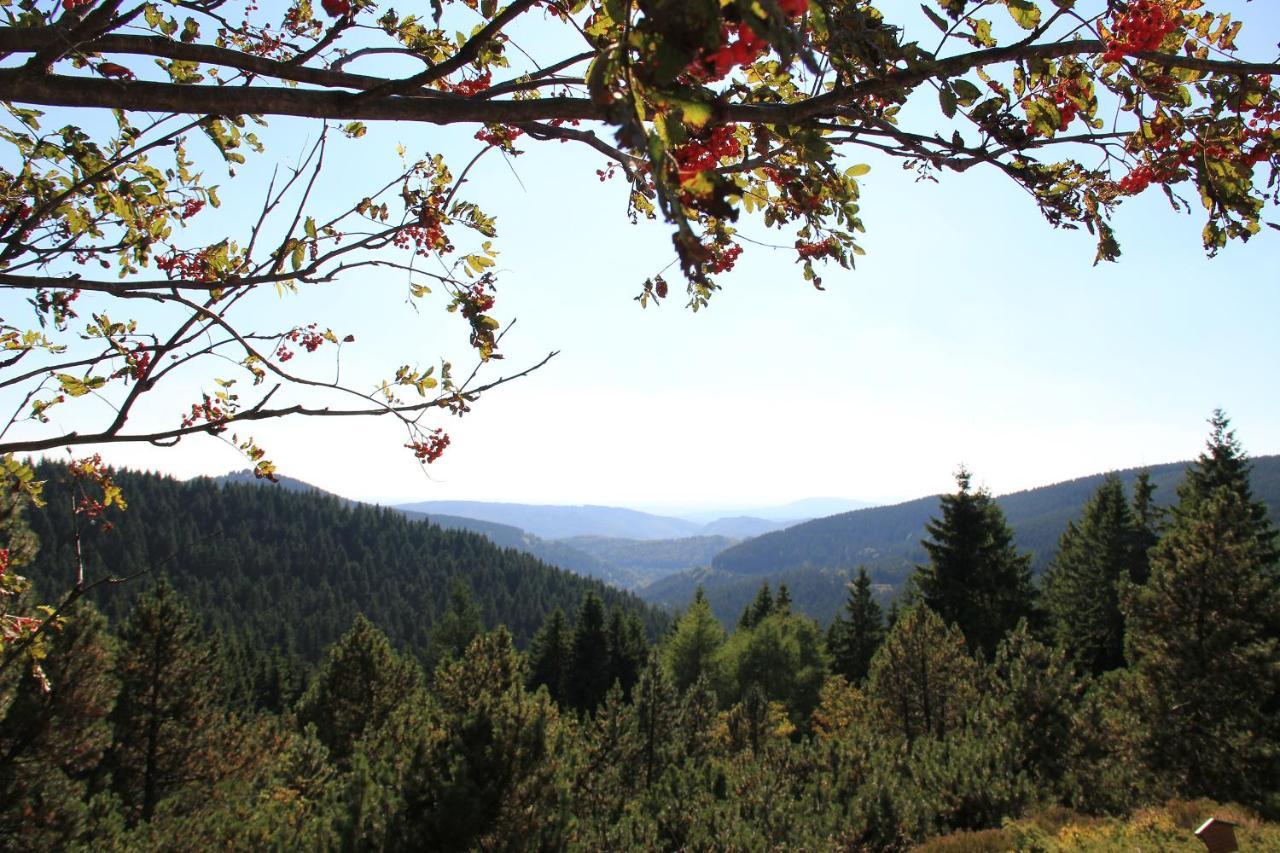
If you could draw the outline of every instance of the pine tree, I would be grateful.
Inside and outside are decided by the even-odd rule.
[[[558,711],[545,695],[526,691],[523,663],[507,631],[501,628],[476,638],[459,660],[442,665],[434,679],[432,717],[416,750],[409,757],[404,786],[404,807],[396,817],[387,847],[404,850],[479,850],[561,849],[566,845],[562,833],[567,817],[563,802],[567,797],[564,774],[559,764],[563,736]]]
[[[115,735],[110,760],[115,788],[131,821],[149,821],[161,801],[189,786],[212,784],[224,775],[228,761],[233,761],[233,736],[227,716],[227,698],[221,677],[222,663],[216,647],[203,641],[191,616],[167,582],[161,581],[139,599],[121,632],[116,672],[121,688],[113,716]]]
[[[885,637],[884,617],[882,609],[871,593],[871,582],[865,567],[859,566],[857,579],[850,585],[845,605],[845,616],[838,615],[828,630],[828,647],[831,658],[832,672],[843,676],[853,685],[859,685],[866,679],[872,658]]]
[[[15,667],[5,677],[17,679],[16,687],[0,715],[0,840],[0,847],[18,849],[66,849],[84,833],[90,782],[112,737],[109,716],[116,700],[119,685],[112,672],[116,646],[103,618],[85,601],[70,611],[62,628],[49,632],[42,662],[49,690],[27,669]]]
[[[385,635],[360,614],[346,635],[329,649],[326,659],[298,703],[296,711],[299,724],[314,724],[319,739],[329,751],[331,758],[341,766],[345,765],[358,741],[387,722],[401,703],[417,700],[422,684],[421,672],[415,663],[395,653]]]
[[[552,699],[562,705],[566,700],[566,683],[572,657],[572,634],[563,610],[558,607],[552,611],[532,639],[528,655],[529,659],[528,686],[532,691],[545,684]]]
[[[866,691],[873,713],[884,732],[902,737],[909,743],[923,736],[941,737],[961,725],[970,706],[976,698],[977,666],[967,652],[963,636],[956,625],[949,626],[925,605],[917,604],[904,610],[872,661]]]
[[[1280,591],[1280,562],[1277,558],[1276,536],[1263,504],[1253,500],[1248,478],[1250,465],[1221,411],[1214,413],[1208,446],[1188,472],[1170,525],[1151,555],[1151,577],[1125,604],[1129,624],[1125,651],[1148,689],[1149,757],[1153,768],[1177,793],[1259,803],[1280,777]]]
[[[1000,639],[1022,619],[1032,615],[1035,602],[1028,555],[1018,553],[1001,509],[986,489],[971,490],[971,474],[963,468],[956,474],[958,492],[941,497],[942,518],[932,520],[926,528],[930,538],[922,542],[931,559],[927,566],[919,566],[913,579],[926,605],[948,624],[958,624],[970,648],[990,657]]]
[[[816,707],[827,670],[827,662],[818,625],[804,616],[774,612],[750,628],[736,630],[724,646],[724,662],[729,681],[726,699],[743,702],[754,689],[761,690],[767,699],[783,703],[796,728],[807,727],[812,711]]]
[[[1124,619],[1120,609],[1120,592],[1125,584],[1141,582],[1147,573],[1146,543],[1143,529],[1131,510],[1119,478],[1109,474],[1084,508],[1079,524],[1071,521],[1060,539],[1057,553],[1044,578],[1044,602],[1053,635],[1060,646],[1087,670],[1096,674],[1122,666],[1124,662]],[[1139,488],[1142,500],[1149,503],[1149,496]]]
[[[677,689],[683,692],[701,678],[706,677],[714,684],[720,681],[718,661],[718,654],[725,641],[726,635],[723,627],[713,614],[702,588],[698,586],[693,602],[676,624],[673,632],[662,648],[662,655],[665,666]]]

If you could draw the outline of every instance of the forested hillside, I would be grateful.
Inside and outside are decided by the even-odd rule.
[[[278,648],[312,662],[350,626],[353,616],[362,612],[387,633],[397,648],[424,651],[434,624],[446,608],[451,582],[457,577],[469,583],[485,625],[506,624],[519,644],[526,643],[549,611],[574,609],[586,590],[595,590],[611,608],[615,604],[643,614],[651,631],[659,618],[632,596],[548,566],[523,553],[499,547],[476,533],[448,530],[406,517],[395,510],[352,503],[330,495],[201,480],[185,481],[122,470],[115,476],[130,506],[124,513],[108,513],[113,529],[83,523],[81,542],[87,577],[165,574],[206,624],[234,636],[248,636],[257,648]],[[37,475],[46,480],[47,506],[28,515],[42,546],[30,573],[46,598],[53,599],[70,588],[76,563],[72,496],[65,466],[44,464]],[[95,601],[113,619],[126,612],[148,582],[145,578],[99,591]]]
[[[116,483],[78,467],[85,490],[73,495],[59,470],[46,465],[48,511],[31,513],[21,490],[0,490],[0,588],[8,598],[0,660],[0,846],[6,849],[741,850],[946,850],[1195,849],[1191,830],[1211,815],[1237,822],[1244,849],[1276,849],[1279,800],[1280,545],[1225,416],[1216,413],[1208,449],[1188,472],[1170,513],[1154,507],[1151,481],[1104,478],[1077,513],[1039,585],[998,503],[962,470],[925,530],[925,561],[912,572],[913,599],[884,612],[871,577],[859,569],[840,597],[840,615],[825,629],[796,608],[817,571],[792,573],[794,584],[760,585],[738,614],[717,621],[705,595],[695,595],[669,630],[647,637],[633,600],[465,534],[316,494],[121,474]],[[132,583],[98,600],[114,615],[110,622],[84,601],[48,621],[22,576],[42,575],[46,590],[70,585],[69,516],[80,520],[89,580],[107,569],[168,568],[174,582]],[[117,530],[103,531],[118,483],[132,502]],[[497,619],[537,628],[523,652]],[[283,641],[317,665],[294,668],[273,650]],[[343,622],[322,656],[305,646]]]
[[[871,508],[815,520],[748,540],[720,553],[713,562],[714,568],[738,575],[774,575],[807,568],[849,568],[865,563],[875,576],[887,582],[898,582],[926,557],[921,544],[927,522],[938,511],[939,499],[935,496],[886,507]],[[1002,496],[996,499],[1014,529],[1017,545],[1033,554],[1033,568],[1041,570],[1053,555],[1057,541],[1069,521],[1103,481],[1102,473],[1061,483]],[[1280,512],[1280,455],[1254,458],[1252,480],[1257,497],[1268,506],[1274,519]],[[1188,463],[1183,462],[1118,472],[1122,482],[1129,486],[1142,470],[1150,470],[1157,504],[1171,504]]]
[[[891,506],[870,508],[814,520],[738,543],[714,556],[710,566],[670,575],[638,591],[645,600],[662,608],[682,608],[701,586],[718,618],[731,621],[752,599],[763,581],[787,584],[796,607],[824,624],[835,616],[856,567],[866,566],[882,599],[887,599],[928,557],[922,544],[929,519],[937,515],[940,499],[934,495]],[[1031,555],[1033,572],[1041,573],[1055,553],[1060,535],[1105,478],[1100,474],[996,498],[1011,526],[1017,546]],[[1280,518],[1280,456],[1264,456],[1252,460],[1251,482],[1259,501],[1266,505],[1273,520]],[[1117,473],[1122,483],[1131,487],[1141,470],[1149,470],[1157,505],[1170,506],[1189,463],[1170,463],[1146,469],[1130,469]]]

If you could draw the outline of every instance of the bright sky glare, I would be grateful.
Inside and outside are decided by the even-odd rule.
[[[1280,334],[1280,234],[1270,231],[1209,261],[1199,246],[1200,214],[1175,214],[1155,189],[1123,206],[1115,224],[1125,252],[1119,264],[1094,267],[1090,235],[1051,229],[1017,187],[981,169],[923,184],[885,158],[866,156],[873,169],[863,180],[864,256],[853,273],[827,268],[823,293],[803,282],[792,251],[750,245],[708,309],[693,315],[675,295],[660,307],[641,310],[631,297],[673,257],[663,225],[626,223],[624,183],[597,181],[600,158],[580,147],[532,144],[509,164],[487,156],[469,194],[499,220],[500,275],[496,317],[514,325],[496,373],[511,372],[559,349],[548,366],[484,399],[464,419],[444,421],[454,444],[424,475],[391,422],[290,421],[254,431],[284,473],[349,497],[386,502],[455,499],[642,506],[776,504],[819,494],[888,502],[948,490],[960,462],[997,494],[1111,469],[1190,458],[1200,450],[1211,409],[1225,407],[1247,449],[1256,455],[1280,452]],[[466,364],[459,323],[429,299],[418,316],[403,303],[404,275],[365,275],[261,309],[318,322],[358,338],[344,353],[344,368],[380,363],[383,376],[404,362],[431,363],[443,352]],[[411,152],[443,150],[460,169],[473,130],[385,126],[342,148],[342,171],[361,178],[403,142]],[[236,450],[213,438],[197,438],[172,449],[99,447],[110,462],[189,476],[246,467]],[[1215,3],[1247,20],[1242,53],[1270,60],[1280,37],[1280,12],[1273,3]],[[276,121],[266,140],[272,152],[300,144],[288,121]],[[789,244],[791,236],[748,229],[751,237]],[[339,180],[331,198],[366,190]]]

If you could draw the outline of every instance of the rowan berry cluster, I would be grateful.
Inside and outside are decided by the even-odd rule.
[[[839,257],[840,251],[839,241],[834,237],[828,237],[818,241],[810,241],[796,240],[795,247],[799,258],[803,260],[825,257]]]
[[[221,402],[204,393],[201,402],[192,404],[190,414],[184,417],[182,421],[182,428],[189,428],[195,426],[202,421],[210,423],[209,431],[216,434],[223,431],[227,428],[223,423],[229,416],[228,411]]]
[[[125,366],[113,374],[113,378],[130,378],[136,381],[141,381],[145,376],[152,362],[152,353],[144,344],[139,343],[132,350],[124,352]]]
[[[434,248],[443,248],[447,245],[440,222],[433,222],[427,225],[407,226],[397,231],[393,238],[393,242],[396,247],[402,249],[412,248],[418,255],[426,256]],[[424,217],[426,213],[424,208]]]
[[[487,69],[475,79],[466,79],[453,83],[442,80],[438,84],[443,90],[467,97],[480,93],[491,87],[492,83],[492,72]]]
[[[9,614],[3,614],[0,624],[0,641],[7,642],[13,642],[21,638],[24,633],[37,630],[40,626],[41,620],[37,618],[20,616]]]
[[[62,5],[65,11],[71,11],[77,8],[91,6],[97,0],[62,0]]]
[[[214,278],[208,266],[208,249],[197,252],[180,252],[176,250],[170,255],[156,258],[156,266],[166,273],[170,279],[186,279],[202,281],[210,281]]]
[[[437,428],[423,439],[415,440],[404,446],[413,451],[418,460],[426,465],[438,460],[450,443],[450,438],[441,428]]]
[[[1059,130],[1066,131],[1069,125],[1079,113],[1079,107],[1074,98],[1080,94],[1080,88],[1076,80],[1064,80],[1059,82],[1052,91],[1052,98],[1059,111],[1061,118]]]
[[[1123,14],[1114,20],[1111,29],[1112,37],[1108,43],[1108,49],[1102,56],[1103,62],[1116,62],[1126,55],[1133,55],[1157,50],[1168,35],[1177,29],[1179,21],[1178,13],[1169,11],[1161,0],[1130,0]]]
[[[489,145],[500,148],[510,153],[515,154],[521,153],[513,149],[512,144],[516,138],[522,135],[523,131],[517,128],[505,125],[496,124],[487,126],[475,134],[474,138]]]
[[[673,154],[678,166],[680,182],[694,179],[698,173],[715,169],[723,158],[740,156],[741,146],[735,134],[738,126],[732,124],[717,125],[705,140],[693,139],[674,149]]]
[[[706,246],[712,257],[707,265],[708,272],[714,274],[731,271],[742,252],[741,246],[731,243],[724,245],[714,243]]]
[[[198,214],[204,207],[206,203],[204,200],[195,199],[185,200],[180,216],[181,220],[186,220]]]
[[[72,308],[72,304],[79,298],[81,292],[79,288],[68,290],[38,290],[35,299],[35,306],[41,314],[52,313],[55,325],[59,328],[63,327],[68,319],[72,319],[78,316],[77,312]]]
[[[492,309],[496,301],[495,295],[489,291],[484,283],[475,283],[463,295],[463,305],[462,312],[465,317],[469,317],[483,313]]]

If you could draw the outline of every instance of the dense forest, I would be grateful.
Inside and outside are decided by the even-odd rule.
[[[547,613],[558,607],[571,611],[588,589],[594,591],[609,607],[620,606],[641,616],[649,634],[655,636],[664,618],[633,597],[593,581],[554,569],[515,549],[497,547],[484,536],[407,518],[395,510],[354,503],[327,494],[198,479],[189,481],[127,471],[113,475],[128,501],[128,510],[88,521],[74,512],[77,485],[64,466],[45,463],[38,467],[47,506],[27,516],[41,547],[28,572],[44,600],[54,600],[70,587],[75,568],[82,559],[87,578],[163,575],[200,616],[201,624],[258,649],[278,650],[312,664],[348,629],[355,614],[362,613],[381,628],[397,649],[422,651],[428,647],[431,628],[447,610],[453,580],[465,579],[485,626],[505,625],[520,646],[526,644]],[[92,598],[109,620],[120,621],[146,582],[101,587]]]
[[[825,630],[795,609],[790,588],[763,583],[727,630],[700,593],[654,641],[634,600],[456,534],[381,511],[277,491],[118,475],[134,513],[175,520],[149,535],[105,530],[92,500],[53,523],[65,497],[50,469],[49,508],[37,511],[11,490],[0,501],[7,617],[0,683],[0,845],[7,849],[49,849],[814,850],[1196,849],[1191,829],[1212,814],[1236,821],[1243,849],[1278,849],[1280,808],[1280,549],[1275,528],[1251,487],[1249,462],[1223,416],[1216,416],[1209,441],[1167,508],[1155,500],[1151,477],[1101,479],[1038,580],[1000,505],[962,470],[927,527],[923,559],[886,612],[865,569],[854,572],[840,615]],[[18,577],[77,563],[66,536],[79,522],[88,569],[126,571],[180,552],[155,579],[82,598],[47,621]],[[266,690],[245,676],[246,643],[260,656],[290,635],[299,655],[321,632],[299,632],[313,616],[326,627],[336,616],[309,588],[323,587],[347,603],[344,630],[289,689]],[[261,562],[215,558],[241,539],[262,546]],[[525,650],[512,635],[537,623]],[[278,608],[276,631],[257,609]]]

